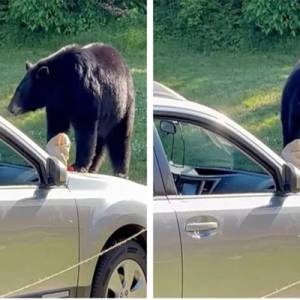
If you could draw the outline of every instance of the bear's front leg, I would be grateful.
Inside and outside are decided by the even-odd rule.
[[[65,133],[67,134],[70,128],[70,121],[68,117],[59,112],[53,111],[49,109],[47,109],[47,142],[52,138],[58,134],[61,133]]]
[[[78,172],[88,172],[93,160],[95,153],[96,144],[97,138],[97,122],[90,124],[84,124],[84,126],[78,126],[74,125],[76,145],[76,159],[73,165],[74,170]]]

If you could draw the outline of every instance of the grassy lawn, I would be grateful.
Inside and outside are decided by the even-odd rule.
[[[155,42],[154,77],[156,81],[160,81],[189,99],[216,109],[226,114],[262,140],[274,150],[280,152],[282,148],[281,126],[279,113],[281,92],[286,79],[300,55],[299,43],[295,43],[286,49],[275,48],[271,51],[259,51],[251,53],[229,53],[223,52],[205,55],[184,47],[177,42]]]
[[[136,96],[136,114],[134,135],[132,143],[132,159],[129,177],[133,180],[142,183],[146,183],[146,48],[145,25],[126,27],[121,24],[106,28],[101,28],[92,32],[83,33],[73,36],[47,36],[26,41],[26,43],[17,47],[9,45],[0,47],[0,115],[4,117],[10,121],[23,131],[42,147],[45,147],[46,141],[46,122],[44,110],[34,112],[18,117],[14,117],[9,114],[6,109],[8,103],[17,85],[25,74],[25,61],[29,60],[33,62],[52,53],[67,44],[76,43],[84,45],[93,42],[102,42],[107,43],[117,48],[126,60],[133,74],[135,84]],[[107,158],[105,163],[99,173],[111,174],[112,172]],[[74,162],[74,148],[72,146],[71,161]],[[74,141],[73,134],[71,134],[73,143],[74,146]]]

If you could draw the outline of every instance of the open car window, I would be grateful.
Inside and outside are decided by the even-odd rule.
[[[40,181],[38,173],[36,169],[22,156],[11,147],[7,144],[4,141],[0,140],[0,186],[25,185],[38,185]]]
[[[245,154],[233,144],[215,133],[201,127],[187,122],[176,120],[156,119],[155,123],[174,179],[178,194],[186,195],[209,194],[249,193],[274,191],[275,186],[273,179],[265,169]]]

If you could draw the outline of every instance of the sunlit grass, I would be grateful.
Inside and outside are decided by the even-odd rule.
[[[276,90],[274,90],[272,91],[271,89],[260,93],[256,93],[256,94],[250,97],[245,99],[242,103],[245,107],[247,109],[251,111],[254,111],[261,108],[263,106],[276,103],[278,102],[278,98],[280,91]]]
[[[288,51],[275,51],[248,53],[214,53],[208,56],[197,52],[191,49],[186,49],[178,42],[155,42],[154,79],[160,81],[180,93],[188,99],[214,108],[230,117],[262,140],[277,152],[281,152],[282,144],[280,117],[280,101],[282,89],[287,78],[298,58],[299,52],[296,47]]]

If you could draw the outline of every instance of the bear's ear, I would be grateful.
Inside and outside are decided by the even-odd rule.
[[[25,64],[26,71],[27,71],[33,67],[33,65],[30,61],[26,61]]]
[[[45,77],[50,74],[48,66],[44,66],[40,67],[37,71],[36,76],[38,79],[44,77]]]

